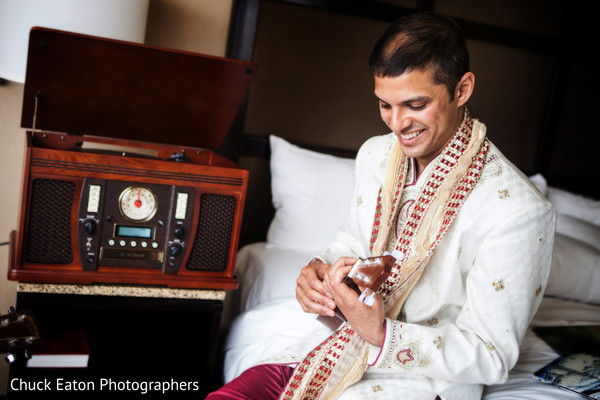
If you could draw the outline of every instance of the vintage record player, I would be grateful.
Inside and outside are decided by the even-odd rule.
[[[18,228],[11,236],[11,251],[8,279],[26,282],[91,284],[96,283],[138,284],[188,288],[231,289],[237,286],[234,269],[249,172],[217,153],[245,97],[255,71],[252,63],[42,28],[32,28],[30,39],[21,126],[28,129],[21,206]]]

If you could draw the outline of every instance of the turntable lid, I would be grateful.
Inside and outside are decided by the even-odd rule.
[[[35,129],[82,135],[89,135],[212,149],[217,150],[223,142],[244,99],[255,71],[253,63],[79,34],[37,27],[31,29],[21,124],[22,128],[32,128],[35,114]]]

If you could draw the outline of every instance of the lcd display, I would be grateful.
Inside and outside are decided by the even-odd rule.
[[[152,239],[154,236],[154,228],[150,227],[142,227],[132,226],[116,225],[115,236],[120,237],[139,238]]]

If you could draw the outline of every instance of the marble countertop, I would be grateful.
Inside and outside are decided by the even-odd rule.
[[[84,295],[116,296],[135,297],[158,298],[193,299],[206,300],[224,300],[226,294],[225,290],[196,289],[147,286],[99,284],[89,284],[84,285],[74,284],[27,283],[19,282],[17,288],[17,292],[30,293],[61,294]]]

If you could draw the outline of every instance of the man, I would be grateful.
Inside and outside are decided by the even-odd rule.
[[[541,300],[550,267],[555,218],[554,209],[533,186],[486,138],[486,126],[471,117],[466,107],[476,80],[470,69],[466,42],[460,28],[448,18],[421,13],[402,17],[389,28],[375,46],[369,62],[375,78],[375,94],[379,102],[381,117],[393,132],[367,140],[357,155],[355,192],[349,216],[337,239],[322,255],[304,267],[297,281],[296,296],[305,312],[332,316],[337,306],[348,320],[310,351],[297,353],[293,366],[268,364],[250,369],[221,390],[221,398],[343,399],[386,398],[417,399],[479,399],[484,385],[503,382],[518,359],[520,342]],[[357,259],[381,254],[387,250],[401,254],[371,307],[359,301],[356,293],[341,282]]]

